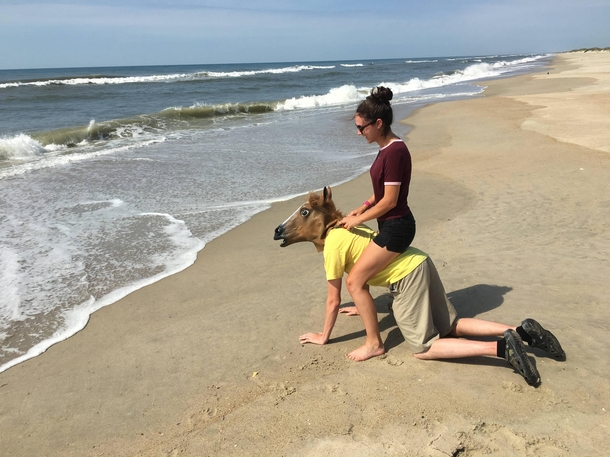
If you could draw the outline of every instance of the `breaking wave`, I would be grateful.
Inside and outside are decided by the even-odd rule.
[[[156,113],[138,115],[131,118],[97,122],[93,120],[87,125],[70,127],[49,131],[18,135],[10,137],[0,137],[0,164],[4,161],[32,161],[50,152],[62,151],[68,148],[88,145],[112,140],[133,139],[140,141],[158,140],[167,134],[178,130],[207,127],[213,119],[221,117],[256,115],[279,111],[303,110],[346,106],[360,102],[369,93],[370,87],[358,87],[354,85],[345,85],[332,88],[325,94],[300,96],[282,100],[263,102],[214,104],[196,104],[189,106],[170,107]],[[412,101],[411,95],[414,92],[494,77],[519,68],[526,68],[534,62],[547,56],[540,55],[513,60],[503,60],[492,63],[478,62],[476,58],[469,58],[472,64],[460,70],[438,74],[428,79],[413,78],[405,82],[379,82],[378,85],[383,85],[392,89],[395,102]],[[218,73],[202,72],[189,75],[204,75],[208,77],[237,77],[260,73],[271,72],[305,71],[322,68],[334,68],[334,66],[323,67],[319,66],[300,65],[282,68],[241,72]],[[141,80],[152,77],[120,78],[120,80]],[[168,75],[164,78],[179,77],[175,75]]]
[[[125,77],[101,75],[91,75],[87,76],[32,80],[22,81],[12,81],[0,83],[0,89],[13,88],[23,86],[40,86],[63,85],[73,86],[84,85],[91,85],[149,83],[191,81],[222,78],[235,78],[259,75],[264,74],[275,74],[292,73],[335,68],[335,66],[297,65],[280,68],[273,68],[257,70],[221,72],[205,71],[201,71],[190,73],[180,73],[160,75],[134,76]]]

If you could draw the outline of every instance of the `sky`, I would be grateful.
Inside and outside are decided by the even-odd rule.
[[[582,48],[610,46],[610,0],[254,0],[0,0],[0,69],[108,66],[310,61],[518,54],[557,52]]]

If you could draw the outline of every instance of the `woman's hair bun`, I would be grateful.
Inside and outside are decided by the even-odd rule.
[[[381,102],[389,104],[393,97],[393,93],[391,89],[381,86],[376,86],[371,91],[371,96]]]
[[[393,93],[390,88],[380,86],[372,88],[371,92],[358,106],[355,113],[357,114],[369,122],[374,122],[379,119],[381,119],[383,123],[383,133],[386,134],[390,131],[390,127],[393,121],[393,112],[390,101],[393,97]]]

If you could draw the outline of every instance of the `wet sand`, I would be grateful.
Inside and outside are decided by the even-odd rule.
[[[419,361],[410,355],[387,307],[391,300],[386,290],[373,288],[388,355],[358,364],[344,356],[364,340],[360,318],[340,315],[329,345],[299,345],[298,335],[322,329],[326,291],[322,257],[310,243],[281,248],[273,239],[273,231],[304,199],[281,202],[207,245],[191,268],[133,293],[94,314],[85,330],[36,357],[0,374],[0,456],[214,456],[235,455],[302,456],[437,455],[604,456],[610,446],[610,389],[607,335],[610,322],[608,299],[610,270],[610,52],[558,54],[548,72],[486,82],[485,97],[430,105],[403,121],[414,127],[406,139],[415,162],[410,201],[419,226],[414,245],[430,254],[461,317],[478,317],[517,325],[526,317],[534,317],[558,336],[569,358],[561,363],[530,350],[543,381],[539,388],[532,388],[501,359],[483,357],[456,361]],[[368,175],[332,189],[336,204],[346,212],[372,193]],[[344,292],[344,304],[352,299]]]

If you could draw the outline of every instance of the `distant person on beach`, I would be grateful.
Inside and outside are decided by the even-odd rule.
[[[370,169],[373,193],[360,207],[352,211],[340,221],[340,225],[349,230],[369,220],[377,219],[379,229],[379,233],[362,254],[346,280],[347,287],[364,323],[366,334],[365,344],[348,354],[351,359],[360,361],[383,354],[384,349],[379,330],[375,306],[366,284],[369,279],[378,273],[400,254],[406,250],[414,239],[416,228],[415,220],[407,202],[411,177],[411,157],[405,142],[392,132],[393,112],[390,102],[394,95],[389,88],[379,86],[372,89],[370,95],[358,106],[354,118],[358,134],[364,137],[369,143],[376,142],[379,146],[379,152]]]

